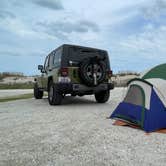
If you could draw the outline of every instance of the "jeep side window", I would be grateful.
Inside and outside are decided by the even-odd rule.
[[[49,66],[48,68],[51,69],[53,68],[53,53],[51,53],[49,57],[48,67]]]
[[[47,71],[48,69],[48,64],[49,56],[47,56],[44,64],[44,70]]]
[[[54,54],[53,62],[53,66],[56,68],[60,67],[61,61],[61,53],[62,55],[61,49],[59,49],[55,51]]]

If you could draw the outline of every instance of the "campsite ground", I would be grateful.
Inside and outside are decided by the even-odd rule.
[[[14,89],[10,90],[0,90],[0,100],[1,98],[12,97],[13,96],[26,94],[33,93],[33,90],[31,89]]]
[[[74,166],[81,165],[116,165],[120,166],[129,165],[146,165],[164,166],[166,162],[166,135],[162,134],[154,133],[147,135],[143,131],[126,127],[112,126],[113,121],[107,118],[112,112],[123,96],[126,90],[123,88],[117,88],[111,92],[110,102],[103,104],[96,104],[93,96],[85,97],[81,98],[77,97],[76,98],[66,97],[62,106],[50,107],[46,98],[41,100],[30,99],[14,101],[10,102],[0,103],[0,165],[7,166],[20,166],[24,165],[28,166],[37,165],[43,166],[50,165],[70,165]]]

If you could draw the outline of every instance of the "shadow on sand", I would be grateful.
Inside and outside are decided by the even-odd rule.
[[[93,105],[91,104],[95,105],[93,104],[99,104],[95,101],[95,97],[94,99],[93,97],[88,99],[84,97],[79,97],[65,96],[62,101],[62,105]],[[45,101],[43,102],[48,102],[48,98],[47,97],[43,99]]]

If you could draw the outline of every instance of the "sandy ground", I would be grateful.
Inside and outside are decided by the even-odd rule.
[[[17,90],[0,90],[0,98],[10,97],[13,96],[20,95],[24,94],[33,93],[33,90],[31,89],[23,89],[25,90],[19,89],[15,89]]]
[[[112,81],[114,82],[117,87],[122,87],[123,85],[123,87],[127,85],[128,81],[132,79],[139,77],[135,75],[131,75],[121,76],[117,75],[116,77],[112,77]]]
[[[134,166],[138,166],[142,165],[147,166],[163,166],[166,162],[166,135],[155,133],[148,135],[146,135],[143,131],[126,127],[118,127],[112,125],[113,121],[105,118],[110,115],[126,91],[122,88],[117,88],[111,92],[110,102],[103,104],[95,104],[93,96],[81,98],[71,98],[67,97],[64,101],[62,106],[49,106],[47,99],[38,100],[32,99],[16,101],[5,103],[0,103],[0,165],[5,166],[55,166],[53,165],[62,166],[76,166],[80,165],[85,166]]]
[[[34,82],[34,77],[7,77],[2,80],[0,80],[0,83],[3,84],[8,84],[23,83],[28,83],[32,82],[30,83]],[[120,87],[126,85],[127,82],[132,79],[137,77],[139,76],[133,75],[129,75],[121,76],[117,75],[116,77],[112,77],[112,81],[115,82],[116,86]]]

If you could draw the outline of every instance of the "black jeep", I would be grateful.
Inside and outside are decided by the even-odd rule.
[[[34,91],[34,95],[36,99],[41,99],[43,96],[43,92],[46,91],[48,92],[48,100],[51,105],[57,105],[61,104],[62,99],[66,94],[70,94],[73,96],[77,96],[90,95],[94,94],[97,102],[101,103],[105,103],[109,98],[110,93],[110,89],[113,89],[114,87],[111,80],[112,75],[112,71],[110,67],[109,59],[107,51],[93,48],[79,46],[71,45],[67,45],[65,44],[54,50],[47,56],[45,61],[44,66],[40,65],[38,67],[42,74],[41,76],[36,78],[35,81]]]

